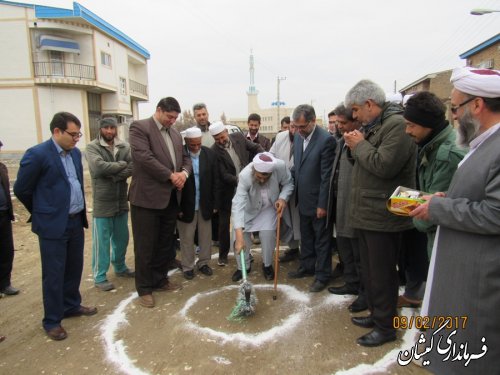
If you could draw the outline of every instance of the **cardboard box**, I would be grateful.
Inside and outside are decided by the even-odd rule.
[[[413,189],[401,186],[396,188],[396,189],[389,199],[387,203],[387,207],[389,211],[397,215],[406,216],[413,210],[421,204],[427,202],[421,198],[425,195],[431,195],[427,193]]]

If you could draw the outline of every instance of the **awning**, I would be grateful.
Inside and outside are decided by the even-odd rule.
[[[66,52],[73,53],[80,53],[79,44],[74,40],[55,36],[43,35],[40,38],[40,50],[50,50]]]

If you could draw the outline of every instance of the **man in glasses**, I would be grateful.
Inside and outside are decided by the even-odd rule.
[[[80,150],[75,147],[82,135],[80,131],[81,125],[80,120],[69,112],[60,112],[55,114],[50,124],[52,138],[27,150],[22,159],[14,187],[15,195],[31,214],[32,231],[39,236],[42,270],[42,285],[44,309],[43,327],[50,338],[54,340],[64,340],[68,335],[61,325],[61,319],[83,315],[88,316],[98,313],[96,308],[82,306],[79,289],[83,266],[84,228],[88,228],[83,180],[83,170]]]
[[[451,94],[451,106],[454,117],[458,122],[458,144],[470,148],[455,173],[446,193],[439,192],[427,197],[428,201],[409,214],[418,219],[428,220],[438,226],[431,262],[422,315],[433,317],[447,316],[458,317],[454,323],[447,325],[435,336],[435,329],[427,331],[427,341],[434,335],[434,342],[452,338],[453,343],[465,343],[464,360],[454,355],[453,360],[445,360],[445,356],[434,349],[424,357],[424,361],[430,361],[429,367],[433,373],[448,373],[459,374],[480,373],[484,374],[498,372],[498,359],[500,355],[500,321],[491,314],[500,309],[500,297],[497,289],[500,284],[500,114],[500,71],[467,67],[454,69],[451,79],[454,88]],[[482,357],[468,361],[471,352]]]

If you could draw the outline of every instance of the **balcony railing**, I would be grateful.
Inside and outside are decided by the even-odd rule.
[[[52,77],[73,78],[77,78],[83,80],[95,80],[95,67],[93,66],[78,64],[58,62],[34,62],[34,67],[35,77]]]
[[[130,90],[130,91],[141,94],[145,96],[148,96],[148,90],[147,85],[142,84],[132,80],[129,80]]]

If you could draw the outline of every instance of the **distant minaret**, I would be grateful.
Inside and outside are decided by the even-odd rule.
[[[254,72],[254,63],[253,50],[251,50],[249,62],[250,64],[250,84],[249,88],[247,92],[248,98],[248,114],[253,113],[257,113],[261,110],[258,104],[258,92],[255,87]]]

